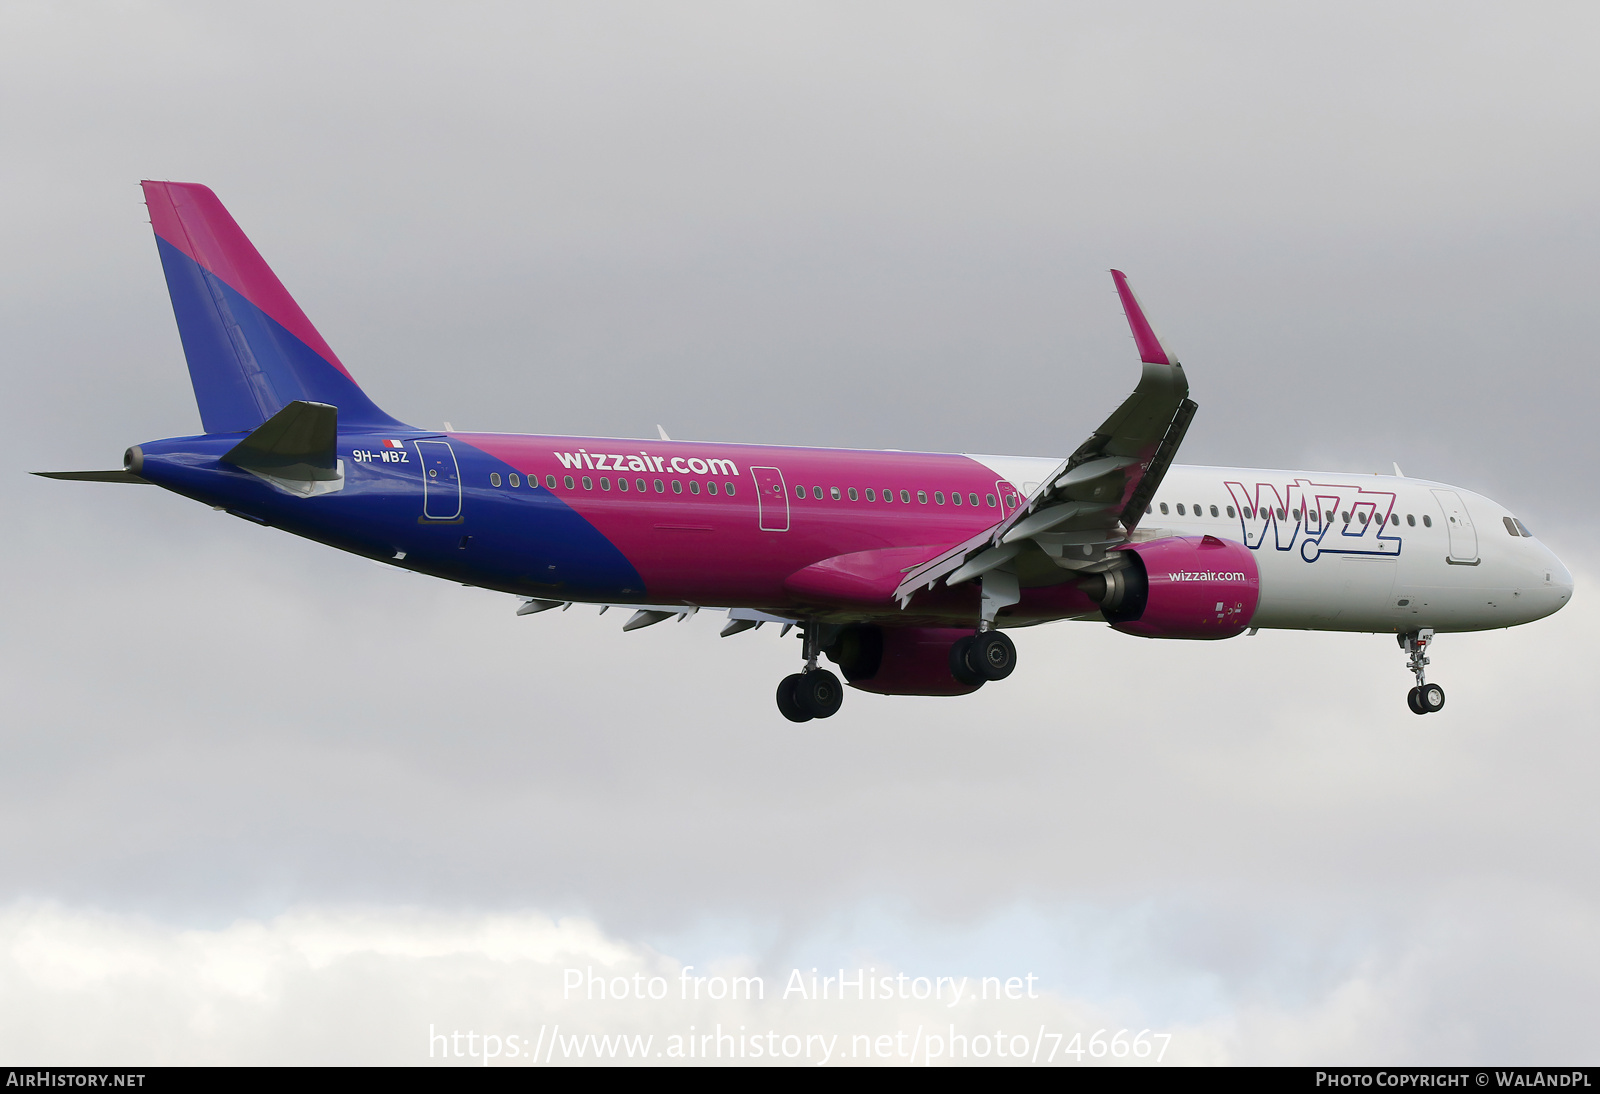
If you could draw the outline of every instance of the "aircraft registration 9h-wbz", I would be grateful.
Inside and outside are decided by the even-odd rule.
[[[1060,620],[1090,620],[1142,638],[1217,640],[1264,628],[1394,633],[1417,680],[1407,699],[1416,714],[1440,711],[1446,695],[1424,677],[1434,634],[1508,627],[1552,615],[1569,601],[1574,583],[1559,559],[1502,505],[1460,487],[1400,476],[1177,465],[1173,462],[1196,411],[1183,367],[1155,333],[1121,271],[1111,271],[1143,366],[1136,390],[1065,459],[684,442],[628,440],[422,430],[393,419],[368,398],[209,188],[149,181],[142,184],[205,433],[142,443],[126,450],[123,470],[43,473],[55,478],[154,484],[240,517],[416,572],[521,596],[520,615],[581,603],[632,609],[624,631],[709,610],[726,613],[725,637],[768,624],[800,630],[804,668],[780,681],[776,705],[793,722],[829,717],[841,708],[841,682],[818,662],[826,655],[854,688],[883,694],[962,695],[1012,674],[1017,653],[1005,630]]]

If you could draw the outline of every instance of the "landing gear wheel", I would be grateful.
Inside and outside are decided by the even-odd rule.
[[[980,671],[985,679],[995,681],[1006,679],[1016,668],[1016,652],[1013,642],[999,630],[989,630],[974,637],[970,655],[970,663]]]
[[[1445,694],[1443,688],[1436,684],[1426,684],[1418,689],[1418,705],[1424,713],[1433,713],[1442,709],[1445,703]]]
[[[793,722],[800,723],[811,720],[814,715],[802,709],[797,701],[796,685],[803,679],[803,675],[796,673],[784,678],[777,687],[776,699],[778,708],[785,718]]]
[[[970,635],[956,640],[951,646],[949,658],[949,666],[952,677],[963,685],[975,687],[986,683],[986,678],[974,663],[972,652],[976,636]]]
[[[829,718],[839,710],[843,700],[842,685],[834,674],[824,669],[816,669],[810,672],[799,675],[793,687],[794,700],[798,709],[809,717]]]
[[[1414,687],[1408,691],[1407,702],[1408,706],[1413,713],[1420,715],[1428,712],[1420,705],[1419,698],[1420,687]]]

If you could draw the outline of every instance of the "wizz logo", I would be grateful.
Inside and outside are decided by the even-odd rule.
[[[1350,485],[1315,484],[1303,478],[1283,486],[1273,483],[1255,483],[1251,488],[1237,482],[1225,482],[1239,515],[1243,540],[1251,550],[1261,550],[1269,544],[1277,551],[1298,549],[1304,561],[1313,562],[1322,554],[1362,554],[1392,557],[1400,555],[1402,542],[1394,512],[1397,497],[1393,492],[1370,490]]]

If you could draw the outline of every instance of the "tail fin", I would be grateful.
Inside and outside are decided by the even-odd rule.
[[[340,423],[355,429],[408,428],[380,410],[363,392],[211,190],[201,185],[145,181],[143,187],[204,428],[208,434],[251,431],[296,400],[337,406]]]

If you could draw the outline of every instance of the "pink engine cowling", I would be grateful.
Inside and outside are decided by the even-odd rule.
[[[1121,573],[1125,590],[1116,606],[1106,608],[1104,614],[1116,629],[1129,634],[1152,638],[1219,639],[1237,636],[1249,626],[1259,601],[1259,573],[1252,552],[1242,544],[1207,535],[1202,537],[1173,537],[1130,545],[1119,550],[1131,556],[1132,565]]]

